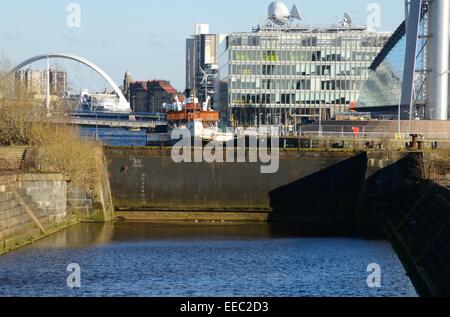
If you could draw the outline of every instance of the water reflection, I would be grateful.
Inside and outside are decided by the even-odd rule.
[[[214,223],[210,222],[200,223],[181,222],[163,223],[153,223],[127,221],[125,222],[103,224],[101,223],[81,224],[73,227],[36,243],[35,247],[79,247],[97,245],[103,245],[116,242],[135,242],[151,240],[231,240],[260,239],[290,238],[301,237],[317,237],[345,235],[348,230],[334,229],[333,227],[327,228],[323,224],[321,230],[310,228],[296,224],[289,224],[283,223],[275,224],[271,224],[260,222],[250,222]],[[326,234],[326,232],[331,232],[331,234]]]
[[[119,223],[115,224],[82,224],[38,242],[30,246],[0,257],[0,296],[225,296],[417,296],[398,259],[389,244],[383,241],[367,241],[349,238],[328,238],[300,237],[297,232],[262,223],[222,224],[172,224]],[[379,289],[367,288],[367,265],[371,263],[379,263],[383,270],[383,286]],[[82,289],[71,290],[66,287],[67,267],[71,263],[78,263],[82,269]]]

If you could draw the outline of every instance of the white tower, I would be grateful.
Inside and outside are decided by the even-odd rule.
[[[426,119],[433,120],[448,120],[448,111],[449,63],[449,34],[450,0],[434,0],[428,2],[429,8],[428,14],[429,18],[429,35],[427,46],[427,67],[430,71],[427,78],[427,98],[425,114]]]

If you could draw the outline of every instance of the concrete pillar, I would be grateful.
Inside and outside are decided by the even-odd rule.
[[[427,100],[425,112],[425,118],[431,120],[447,120],[448,116],[448,84],[449,78],[448,74],[449,66],[449,32],[450,4],[450,0],[434,0],[429,2],[429,35],[427,47],[427,67],[430,71],[427,80]]]

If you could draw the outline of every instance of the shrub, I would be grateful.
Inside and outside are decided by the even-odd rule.
[[[40,172],[60,172],[74,184],[82,189],[91,190],[95,188],[101,166],[99,162],[103,162],[101,144],[92,139],[81,139],[78,128],[65,122],[56,124],[50,121],[42,102],[37,101],[28,96],[25,89],[15,82],[15,75],[4,76],[9,73],[7,67],[8,63],[4,57],[0,56],[0,145],[9,146],[27,146],[35,148],[33,160]],[[59,113],[64,119],[64,109],[58,109],[54,111]]]
[[[29,119],[30,107],[25,105],[3,100],[4,101],[0,101],[0,145],[6,146],[19,145],[28,145],[31,141],[30,137],[31,129],[31,123]]]

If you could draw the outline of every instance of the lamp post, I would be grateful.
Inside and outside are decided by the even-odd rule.
[[[322,104],[320,101],[319,106],[319,137],[323,136],[322,135]]]
[[[153,94],[152,99],[152,112],[154,115],[155,111],[155,98]]]
[[[401,94],[402,87],[402,83],[400,80],[400,91],[399,95],[398,112],[398,128],[397,126],[398,137],[400,137],[401,131],[401,106],[402,92]]]

